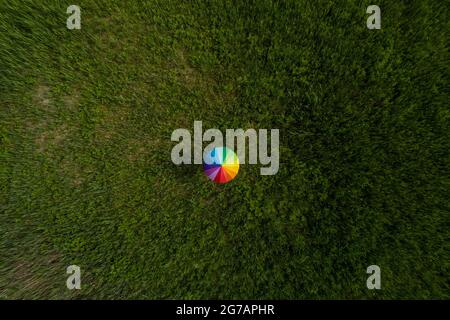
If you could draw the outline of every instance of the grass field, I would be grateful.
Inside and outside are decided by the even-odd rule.
[[[172,299],[176,298],[279,299],[335,298],[339,299],[450,298],[449,278],[450,270],[450,178],[449,43],[449,8],[439,0],[377,1],[382,11],[382,30],[368,30],[366,9],[373,1],[241,0],[230,1],[117,0],[35,1],[10,0],[0,3],[0,298],[60,299]],[[203,128],[280,128],[280,170],[275,176],[260,176],[259,166],[243,165],[234,181],[218,186],[204,176],[201,165],[177,166],[171,162],[171,132],[178,128],[193,129],[194,120],[203,120]],[[82,290],[66,289],[66,266],[74,264],[82,268]],[[382,290],[366,289],[366,267],[375,264],[381,267]],[[81,6],[81,30],[66,29],[66,9],[71,3]]]

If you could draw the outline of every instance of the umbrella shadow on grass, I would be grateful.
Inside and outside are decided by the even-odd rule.
[[[191,165],[193,164],[187,165],[176,165],[171,162],[166,164],[171,167],[170,168],[171,175],[173,175],[178,180],[193,182],[193,179],[197,179],[196,176],[197,176],[203,172],[202,165]]]

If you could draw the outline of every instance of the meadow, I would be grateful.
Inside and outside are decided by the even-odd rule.
[[[381,30],[369,30],[366,25],[368,1],[256,0],[110,0],[38,1],[0,0],[0,299],[446,299],[450,298],[449,277],[450,145],[448,7],[436,0],[378,1],[382,14]],[[236,179],[224,185],[214,184],[203,174],[202,165],[173,165],[170,156],[174,144],[169,137],[176,128],[190,128],[197,119],[207,128],[279,128],[280,162],[276,176],[260,176],[259,166],[242,166]],[[81,30],[66,29],[66,8],[73,3],[81,6]],[[70,265],[81,266],[82,290],[66,289],[66,269]],[[368,290],[366,268],[371,265],[381,266],[382,290]]]

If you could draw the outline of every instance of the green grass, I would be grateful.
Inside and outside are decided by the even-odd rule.
[[[369,299],[450,298],[449,277],[450,146],[448,8],[439,1],[378,1],[382,11],[382,30],[366,29],[366,8],[372,1],[211,1],[114,1],[110,0],[40,1],[9,0],[0,2],[0,298],[111,298],[204,298],[251,299],[358,298]],[[170,159],[172,131],[178,128],[192,129],[194,120],[202,120],[204,128],[279,128],[281,163],[277,176],[259,176],[259,166],[242,166],[236,179],[225,185],[215,185],[203,175],[201,166],[175,166]],[[82,267],[82,291],[67,291],[65,268],[72,263]],[[66,8],[75,2],[82,7],[82,30],[66,30]],[[374,263],[382,267],[382,290],[368,291],[366,268]]]

